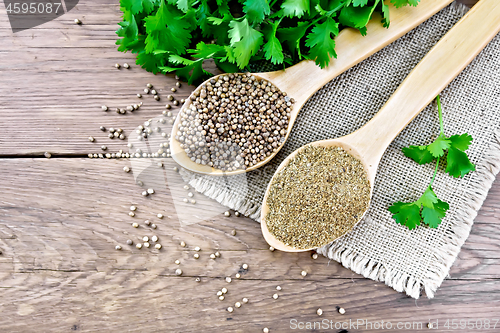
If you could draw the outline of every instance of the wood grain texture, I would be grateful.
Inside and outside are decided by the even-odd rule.
[[[294,318],[303,322],[324,319],[341,322],[352,320],[421,322],[423,328],[409,331],[424,332],[427,321],[440,319],[440,332],[455,331],[443,329],[444,319],[500,319],[500,273],[499,260],[500,180],[496,181],[450,274],[432,300],[422,299],[416,301],[384,285],[364,278],[323,257],[313,260],[310,253],[269,252],[257,223],[245,218],[223,217],[224,208],[195,194],[198,205],[175,212],[172,191],[164,177],[170,164],[164,170],[152,165],[143,188],[135,184],[133,174],[122,172],[123,165],[133,165],[131,161],[78,158],[79,154],[98,153],[103,143],[113,151],[125,148],[126,142],[107,139],[98,126],[121,127],[129,135],[136,126],[164,111],[165,97],[175,81],[172,77],[150,74],[134,65],[130,70],[115,70],[114,63],[135,62],[132,55],[117,52],[114,45],[116,24],[120,17],[117,0],[103,0],[97,3],[86,0],[80,2],[70,13],[34,29],[12,34],[4,8],[0,5],[0,36],[3,44],[0,54],[0,116],[4,125],[0,133],[0,248],[0,332],[7,332],[125,332],[262,332],[262,327],[269,327],[271,332],[290,332],[290,320]],[[103,113],[99,106],[122,107],[139,101],[135,96],[148,82],[154,84],[163,97],[160,103],[145,95],[144,107],[135,113],[122,116],[113,112]],[[157,234],[163,249],[137,249],[124,244],[128,238],[137,242],[142,236]],[[178,219],[183,214],[195,214],[200,208],[207,221],[182,227]],[[224,309],[247,296],[251,301],[231,314]],[[223,287],[230,289],[224,301],[219,301],[215,293]],[[154,231],[141,224],[147,218],[159,225]],[[189,94],[191,87],[184,85],[177,94],[179,99]],[[49,150],[56,159],[31,158]],[[143,197],[140,192],[149,187],[155,188],[155,195]],[[283,288],[277,301],[272,298],[277,284]],[[137,205],[136,217],[127,216],[131,204]],[[194,246],[201,246],[200,259],[193,259]],[[361,326],[348,332],[369,332],[374,331]],[[341,317],[335,306],[343,306],[348,312]],[[221,258],[210,260],[209,253],[221,252]],[[83,21],[82,27],[72,24],[76,16]],[[320,306],[325,311],[321,318],[315,314]],[[137,230],[130,225],[135,220],[142,225]],[[173,273],[179,267],[184,271],[181,277]],[[248,271],[241,270],[241,263],[249,263]],[[89,135],[96,136],[97,143],[87,141]],[[223,281],[227,275],[234,277],[230,284]],[[185,249],[179,245],[181,239],[189,245]],[[299,274],[303,269],[309,273],[305,278]],[[113,249],[118,243],[124,248],[120,251]],[[309,331],[339,332],[334,329]],[[160,212],[166,216],[162,219],[155,217]],[[240,280],[234,278],[238,271],[242,276]],[[193,280],[201,276],[200,284]],[[470,5],[475,1],[463,0]]]

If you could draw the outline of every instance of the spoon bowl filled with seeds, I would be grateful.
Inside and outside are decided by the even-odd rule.
[[[349,232],[361,220],[368,210],[374,186],[378,165],[386,149],[393,140],[475,57],[500,30],[500,6],[496,0],[482,0],[467,13],[431,50],[411,72],[387,102],[369,122],[351,134],[337,139],[318,141],[299,148],[285,159],[277,169],[267,188],[261,210],[261,227],[264,238],[273,248],[290,252],[308,251],[328,244]],[[466,38],[472,32],[474,37]]]
[[[420,4],[417,8],[401,8],[391,12],[391,28],[385,28],[377,22],[371,22],[367,25],[369,32],[367,36],[361,36],[357,30],[346,28],[336,38],[336,51],[342,56],[332,62],[328,67],[321,69],[311,60],[305,60],[285,70],[271,72],[250,74],[222,74],[209,79],[194,90],[182,107],[173,125],[170,145],[172,156],[177,163],[186,169],[197,173],[221,176],[238,174],[254,170],[266,164],[278,153],[286,141],[301,108],[314,93],[334,78],[398,38],[419,24],[451,2],[451,0],[439,0]]]

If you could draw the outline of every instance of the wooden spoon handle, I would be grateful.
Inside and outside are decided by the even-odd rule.
[[[301,105],[306,101],[318,90],[334,78],[397,39],[423,22],[454,0],[426,0],[419,3],[417,7],[408,6],[396,9],[390,4],[390,27],[386,28],[380,23],[381,18],[378,14],[367,24],[367,36],[362,36],[357,30],[350,28],[342,30],[335,40],[338,58],[332,60],[329,66],[323,69],[316,65],[314,61],[303,61],[285,70],[267,73],[259,73],[260,76],[271,81],[279,87],[281,87]]]
[[[365,157],[369,165],[376,166],[387,147],[406,125],[412,120],[464,69],[500,30],[500,0],[480,0],[431,50],[412,71],[373,119],[360,129],[346,137],[346,141],[357,147],[360,154]]]

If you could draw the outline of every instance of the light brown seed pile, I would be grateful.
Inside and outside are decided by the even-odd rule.
[[[277,239],[289,246],[299,249],[319,247],[332,241],[350,230],[368,208],[370,199],[370,184],[361,162],[339,147],[323,147],[307,146],[294,157],[285,168],[275,175],[272,181],[267,201],[269,212],[265,218],[268,229]]]
[[[218,169],[228,171],[248,168],[258,163],[268,157],[282,145],[286,137],[293,100],[268,81],[257,78],[250,74],[226,74],[213,79],[199,87],[191,96],[189,105],[184,108],[180,116],[180,122],[175,138],[180,142],[182,147],[193,162],[214,167]]]

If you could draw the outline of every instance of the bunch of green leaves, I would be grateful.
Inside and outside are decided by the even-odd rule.
[[[359,30],[361,34],[366,34],[366,26],[374,12],[380,12],[383,26],[389,27],[389,6],[381,0],[179,0],[120,0],[120,7],[123,14],[123,19],[117,32],[119,38],[116,43],[119,51],[137,53],[137,64],[151,72],[173,72],[192,83],[211,75],[203,69],[203,60],[213,59],[224,72],[239,72],[249,70],[249,65],[267,60],[273,64],[285,67],[305,59],[312,59],[324,69],[335,56],[335,38],[344,27],[351,27]],[[397,7],[409,5],[416,6],[420,0],[385,0],[392,2]]]
[[[473,139],[469,134],[455,135],[449,137],[445,137],[444,130],[442,112],[440,97],[437,95],[437,99],[440,127],[440,134],[431,144],[420,146],[410,146],[402,149],[405,155],[421,165],[432,162],[436,159],[436,165],[433,177],[429,185],[421,197],[417,200],[413,202],[397,202],[388,208],[396,222],[402,225],[406,225],[410,230],[415,228],[422,222],[432,228],[437,228],[441,222],[449,208],[449,204],[439,199],[432,188],[438,169],[440,163],[440,159],[446,156],[445,167],[445,172],[452,176],[457,178],[462,177],[470,172],[475,170],[475,165],[471,163],[466,153],[465,153]]]

